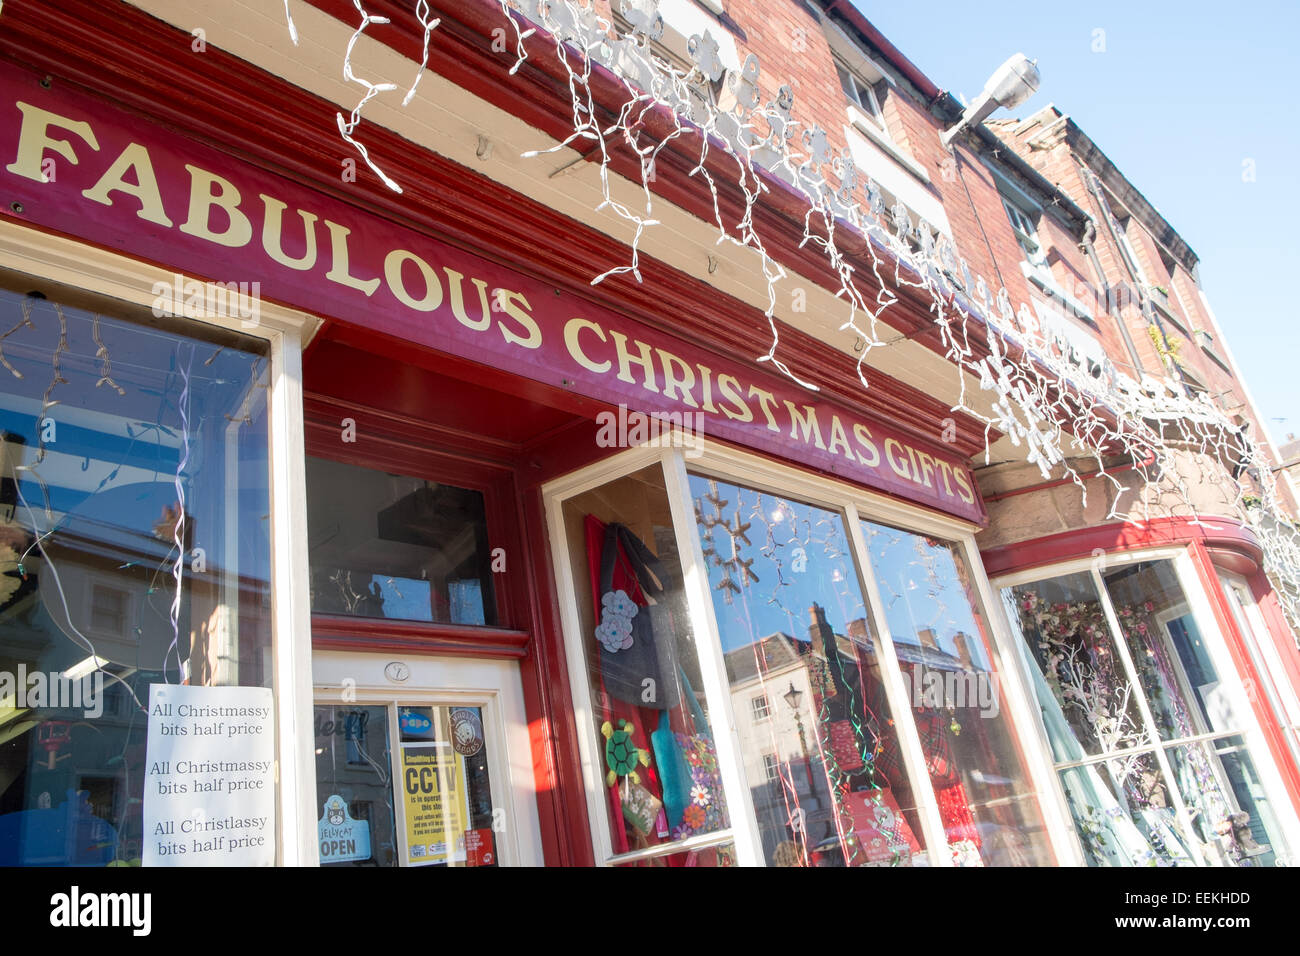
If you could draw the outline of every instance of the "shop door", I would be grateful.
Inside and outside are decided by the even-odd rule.
[[[513,661],[317,651],[313,657],[316,806],[321,866],[473,866],[542,865],[542,858],[529,741],[518,665]]]

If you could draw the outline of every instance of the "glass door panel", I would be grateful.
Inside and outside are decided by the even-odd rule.
[[[396,866],[398,862],[397,822],[392,785],[392,756],[390,747],[388,707],[381,705],[317,705],[314,710],[314,730],[319,821],[318,830],[321,864],[344,866]]]
[[[497,866],[496,834],[503,819],[493,799],[490,766],[494,754],[484,726],[483,707],[454,703],[416,704],[390,701],[363,705],[318,704],[315,709],[318,829],[321,865],[384,866]]]

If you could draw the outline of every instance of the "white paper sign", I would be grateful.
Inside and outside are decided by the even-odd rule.
[[[275,815],[273,701],[271,689],[257,687],[214,687],[150,684],[145,786],[143,805],[143,866],[271,866],[275,858]]]

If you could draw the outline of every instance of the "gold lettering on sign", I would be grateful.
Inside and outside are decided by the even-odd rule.
[[[887,438],[884,443],[885,456],[892,470],[898,475],[906,480],[912,480],[912,475],[908,467],[907,460],[904,456],[904,449],[900,442],[893,438]]]
[[[791,422],[791,438],[802,440],[805,445],[811,439],[818,449],[825,450],[826,447],[821,436],[816,410],[811,406],[807,405],[803,406],[805,414],[801,414],[790,400],[783,400],[788,410]]]
[[[610,335],[614,338],[619,365],[618,379],[629,384],[635,384],[630,369],[633,364],[640,366],[644,372],[642,387],[649,391],[658,393],[659,389],[655,381],[655,372],[650,347],[639,340],[634,343],[638,351],[638,357],[633,357],[627,350],[627,336],[611,329]]]
[[[864,467],[875,469],[880,463],[880,454],[869,429],[861,423],[855,423],[853,427],[854,436],[860,446],[868,453],[865,457],[861,451],[856,453],[858,459]]]
[[[350,229],[326,219],[324,223],[330,233],[331,245],[331,268],[326,275],[327,279],[342,285],[359,290],[369,297],[375,292],[381,282],[378,277],[364,280],[351,275],[350,271],[347,238],[351,233]]]
[[[484,331],[491,325],[491,316],[487,283],[480,279],[474,278],[470,279],[478,291],[480,303],[480,319],[474,320],[470,319],[466,312],[462,284],[464,275],[444,265],[443,270],[447,275],[450,302],[453,314],[462,325],[474,331]]]
[[[782,429],[777,425],[773,410],[776,406],[774,395],[755,386],[751,386],[748,393],[751,398],[757,397],[762,411],[767,420],[769,430],[778,432]]]
[[[432,267],[422,258],[409,250],[395,249],[387,254],[384,261],[384,273],[388,287],[398,301],[412,309],[422,312],[430,312],[435,310],[442,304],[443,294],[440,282]],[[425,288],[423,298],[417,299],[407,289],[403,273],[403,266],[408,262],[414,263],[423,278]]]
[[[71,164],[77,165],[79,160],[69,140],[52,138],[49,134],[50,127],[56,127],[75,134],[97,152],[100,148],[90,124],[66,118],[23,102],[16,102],[22,117],[15,160],[6,167],[7,171],[41,183],[49,182],[42,168],[46,149],[52,150],[62,156]]]
[[[593,332],[602,344],[607,341],[604,331],[595,321],[575,316],[567,321],[564,330],[564,337],[567,350],[573,359],[582,367],[596,374],[605,374],[612,368],[612,361],[607,359],[602,362],[594,362],[582,348],[578,334],[585,329]]]
[[[138,218],[171,228],[174,224],[166,215],[152,162],[146,148],[142,144],[130,143],[92,188],[82,191],[83,196],[102,205],[111,206],[113,202],[109,195],[113,192],[121,192],[136,198],[140,204],[137,214]],[[135,183],[128,182],[124,177],[128,170],[134,170]]]
[[[723,404],[722,412],[730,419],[746,423],[754,421],[754,414],[742,396],[741,385],[735,377],[729,374],[719,374],[718,379],[718,391],[723,401],[734,404],[735,410]]]
[[[298,213],[303,222],[305,245],[304,254],[299,258],[292,258],[283,251],[283,212],[287,207],[285,203],[264,194],[258,194],[264,205],[265,213],[262,231],[262,242],[264,250],[276,262],[288,268],[300,271],[310,270],[315,266],[318,254],[315,227],[317,216],[307,211],[299,209]]]
[[[499,300],[501,310],[517,322],[526,334],[521,335],[512,330],[503,323],[499,323],[499,329],[507,343],[516,344],[529,349],[537,349],[542,345],[541,329],[528,310],[532,308],[522,293],[502,289]]]
[[[238,190],[232,183],[220,176],[187,163],[184,168],[190,173],[191,181],[190,197],[187,220],[179,227],[182,232],[231,248],[238,248],[250,243],[252,236],[252,227],[248,218],[239,208],[241,196]],[[228,218],[228,224],[225,232],[214,232],[210,227],[211,212],[214,207],[222,209]]]

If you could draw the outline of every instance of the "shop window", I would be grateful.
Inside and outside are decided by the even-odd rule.
[[[270,686],[270,570],[267,425],[268,353],[263,343],[189,323],[106,315],[82,307],[84,296],[50,290],[47,295],[0,291],[0,601],[0,668],[7,691],[0,703],[0,865],[139,865],[142,855],[148,700],[151,684]],[[35,693],[34,674],[45,674],[46,695]]]
[[[608,822],[610,837],[597,833],[604,863],[728,865],[735,860],[734,834],[743,832],[742,855],[769,866],[925,866],[942,859],[961,865],[1037,865],[1055,858],[1008,714],[1001,713],[1000,662],[961,550],[954,544],[867,522],[852,528],[844,511],[683,469],[680,500],[670,499],[665,479],[671,460],[593,487],[578,476],[562,480],[550,513],[564,530],[556,553],[572,573],[561,580],[575,592],[566,623],[579,712],[591,723],[584,746],[586,763],[599,769],[598,792],[588,792],[599,827]],[[871,569],[890,576],[891,590],[878,607]],[[718,722],[733,728],[717,739]]]
[[[1004,706],[1005,695],[996,648],[960,549],[949,542],[867,521],[862,522],[879,596],[921,738],[949,846],[955,858],[995,865],[1041,865],[1052,861],[1048,835]]]
[[[308,517],[312,611],[320,614],[468,625],[497,625],[497,616],[484,499],[482,492],[318,458],[307,458]]]
[[[926,862],[918,799],[904,769],[901,747],[882,685],[877,644],[868,630],[866,602],[851,554],[842,514],[703,476],[691,476],[691,491],[731,695],[745,701],[758,689],[780,701],[777,719],[741,741],[742,759],[767,865],[793,861],[798,865],[907,865]],[[762,763],[764,752],[777,754],[781,769],[776,779],[769,779]]]
[[[657,464],[569,498],[562,504],[563,528],[573,569],[574,587],[591,712],[587,734],[599,771],[612,862],[640,865],[731,865],[734,861],[730,817],[720,776],[712,715],[709,710],[684,592],[682,569],[662,470]],[[712,836],[717,844],[700,848]]]
[[[1031,674],[1066,796],[1086,859],[1092,865],[1272,865],[1287,856],[1273,802],[1261,783],[1244,739],[1246,715],[1238,700],[1236,673],[1223,680],[1202,627],[1190,610],[1172,560],[1133,562],[1111,570],[1079,573],[1005,588],[1003,598],[1032,660]]]

